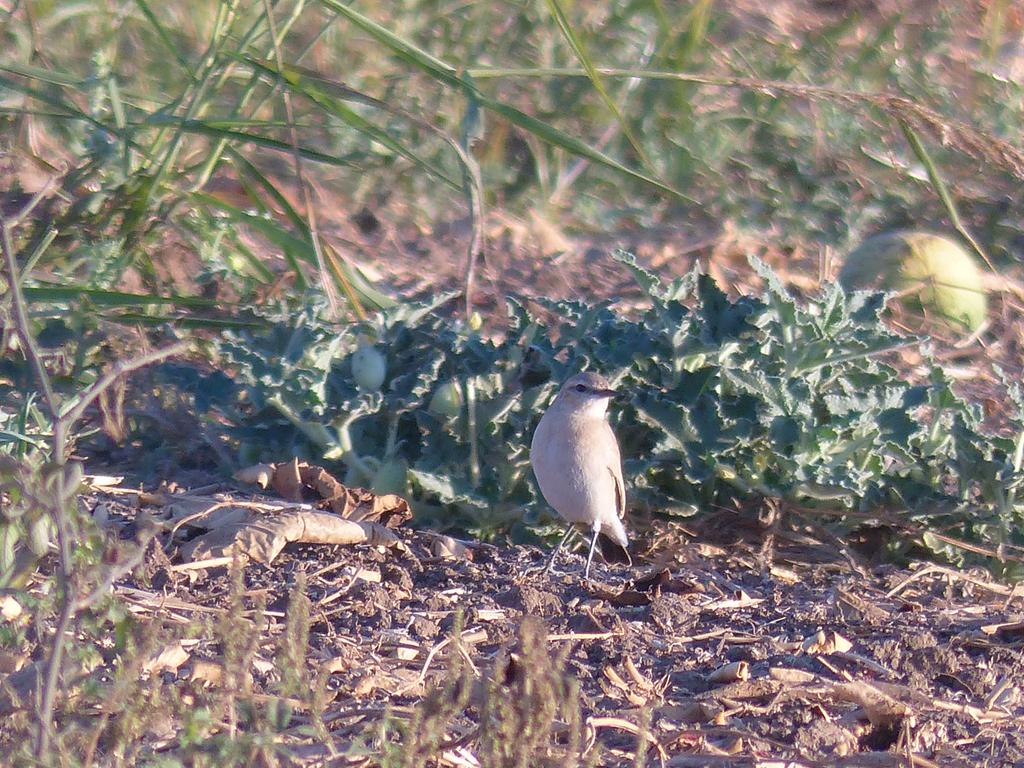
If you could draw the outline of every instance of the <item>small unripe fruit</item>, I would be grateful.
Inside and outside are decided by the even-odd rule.
[[[360,340],[359,345],[351,357],[351,364],[353,376],[359,388],[366,392],[375,392],[380,390],[385,380],[387,371],[386,360],[383,354],[366,340]]]
[[[449,380],[438,387],[434,393],[429,405],[429,411],[437,416],[451,419],[457,417],[461,412],[463,404],[463,397],[461,388],[457,380]]]
[[[30,525],[29,530],[28,544],[31,551],[38,557],[42,557],[48,553],[51,537],[50,520],[45,517],[40,517]]]

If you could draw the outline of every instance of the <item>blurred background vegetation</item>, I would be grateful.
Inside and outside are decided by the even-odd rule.
[[[953,125],[964,122],[989,138],[1021,143],[1021,13],[1007,0],[965,3],[786,2],[765,11],[759,3],[569,2],[458,3],[400,2],[377,7],[322,2],[138,2],[16,2],[3,13],[2,99],[7,211],[52,175],[60,182],[31,237],[52,228],[56,238],[34,266],[38,275],[63,287],[147,292],[187,315],[202,314],[203,304],[175,299],[178,294],[238,301],[301,300],[316,265],[298,172],[312,189],[316,223],[339,257],[337,270],[364,304],[387,303],[361,282],[360,261],[388,273],[387,253],[368,252],[345,240],[346,223],[415,222],[425,234],[467,214],[466,167],[449,141],[468,148],[479,165],[484,203],[520,216],[534,213],[568,231],[625,232],[669,223],[714,239],[729,228],[769,238],[783,251],[847,248],[874,230],[912,223],[942,223],[945,212],[885,102],[806,96],[751,84],[756,80],[906,97]],[[992,256],[1012,259],[1020,245],[1017,178],[949,135],[930,131],[923,138]],[[599,68],[746,79],[736,87],[595,72]],[[155,320],[162,315],[150,304],[131,308]]]

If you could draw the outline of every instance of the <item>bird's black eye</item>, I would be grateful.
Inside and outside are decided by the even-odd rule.
[[[584,385],[582,384],[578,384],[573,388],[578,392],[585,392],[588,388]]]

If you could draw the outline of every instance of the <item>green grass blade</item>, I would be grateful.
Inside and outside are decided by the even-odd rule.
[[[200,308],[209,309],[240,306],[226,303],[222,301],[203,298],[174,295],[163,296],[148,294],[136,294],[112,290],[42,283],[22,289],[27,299],[33,302],[46,302],[65,303],[86,300],[97,306],[112,307],[122,307],[156,305],[168,305],[195,309]]]
[[[81,90],[83,86],[83,80],[79,76],[50,69],[23,64],[16,62],[6,62],[0,65],[0,70],[32,80],[58,86],[69,87]]]
[[[207,318],[191,316],[154,315],[126,312],[115,314],[106,315],[102,318],[107,321],[130,326],[157,326],[167,324],[186,329],[224,330],[262,329],[271,326],[267,321],[259,319],[223,318]]]
[[[678,53],[679,61],[684,62],[689,62],[707,38],[707,34],[710,20],[710,13],[714,0],[698,0],[687,13],[686,19],[687,23],[682,46]]]
[[[158,37],[164,46],[177,62],[185,74],[194,79],[193,68],[181,55],[179,51],[179,46],[175,44],[164,26],[155,15],[146,0],[135,0],[135,3],[155,31]]]
[[[273,200],[296,229],[304,229],[307,225],[307,221],[295,209],[274,183],[269,179],[250,161],[240,153],[230,147],[226,151],[232,162],[236,167],[243,178],[254,182]]]
[[[146,124],[175,126],[186,132],[226,138],[288,154],[292,154],[294,150],[290,143],[259,134],[218,127],[218,121],[209,121],[198,119],[183,120],[167,116],[154,116],[148,120]],[[306,147],[299,146],[298,151],[304,159],[335,166],[359,168],[359,164],[347,158],[328,154]]]
[[[111,134],[124,141],[129,140],[116,127],[108,125],[98,120],[91,115],[81,110],[72,103],[61,98],[51,93],[33,88],[17,80],[0,75],[0,86],[23,94],[64,112],[67,118],[84,121]],[[0,66],[0,71],[5,71],[6,66]],[[137,149],[133,142],[133,148]]]
[[[628,167],[582,141],[558,129],[511,106],[491,98],[478,91],[473,94],[484,107],[496,113],[546,142],[616,171],[695,205],[701,205],[698,201],[664,183],[659,180]]]
[[[395,34],[386,28],[337,0],[321,0],[322,4],[354,24],[389,49],[403,60],[425,71],[436,79],[452,87],[461,88],[463,84],[455,68],[427,52],[413,43]]]
[[[937,167],[923,143],[908,122],[903,119],[898,119],[899,124],[912,150],[924,167],[931,185],[946,210],[952,224],[955,229],[994,274],[998,273],[985,251],[963,223],[961,219],[955,202]]]
[[[572,49],[577,59],[583,67],[595,90],[621,126],[623,133],[647,169],[654,170],[651,162],[634,133],[629,123],[607,90],[581,40],[572,27],[558,0],[545,0],[548,8],[560,30]]]

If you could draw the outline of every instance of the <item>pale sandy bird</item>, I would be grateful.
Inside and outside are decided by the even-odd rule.
[[[571,527],[552,554],[548,566],[549,571],[556,555],[572,534],[576,525],[585,526],[593,532],[584,575],[587,580],[595,548],[600,537],[604,558],[628,562],[628,538],[622,521],[625,511],[625,493],[618,444],[606,416],[609,401],[617,394],[602,375],[588,372],[573,376],[563,385],[554,401],[540,420],[533,437],[530,453],[531,464],[544,498]]]

